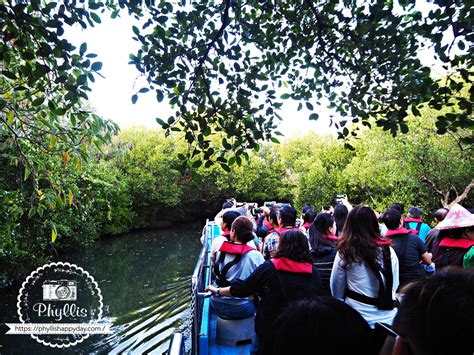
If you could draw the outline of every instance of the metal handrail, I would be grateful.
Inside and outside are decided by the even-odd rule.
[[[210,280],[210,268],[207,263],[212,237],[210,231],[211,226],[208,219],[206,221],[206,225],[204,231],[204,237],[202,241],[203,245],[198,258],[191,280],[191,317],[192,323],[191,327],[192,341],[192,354],[199,354],[199,333],[201,326],[201,321],[203,301],[203,296],[206,297],[203,293],[204,289],[207,285],[205,284],[207,275],[207,280]]]
[[[168,355],[185,355],[185,346],[184,341],[183,334],[179,332],[175,332],[172,336],[168,350]]]

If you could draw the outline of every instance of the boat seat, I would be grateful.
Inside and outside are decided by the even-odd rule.
[[[237,320],[228,320],[217,317],[216,337],[216,341],[218,344],[236,346],[241,344],[250,343],[256,343],[255,322],[255,316],[249,318]]]

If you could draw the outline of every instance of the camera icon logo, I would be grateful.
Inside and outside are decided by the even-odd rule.
[[[47,280],[42,284],[43,290],[43,301],[77,301],[77,282],[68,280]]]

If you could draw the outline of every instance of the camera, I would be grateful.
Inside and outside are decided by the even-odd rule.
[[[44,282],[42,286],[43,288],[43,301],[77,301],[77,282],[68,280],[50,280]]]
[[[263,207],[256,207],[258,208],[253,208],[252,210],[252,214],[256,215],[262,213],[263,213]]]

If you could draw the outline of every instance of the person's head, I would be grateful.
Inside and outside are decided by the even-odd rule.
[[[241,215],[238,211],[232,210],[231,211],[227,211],[223,214],[221,224],[221,229],[224,231],[230,230],[232,224],[237,217],[241,216]]]
[[[281,227],[286,226],[290,226],[294,227],[296,222],[297,214],[296,210],[291,206],[287,205],[283,205],[279,211],[279,224]]]
[[[409,217],[414,219],[418,219],[422,217],[422,210],[420,208],[416,207],[410,207],[408,211],[408,215]]]
[[[323,247],[330,246],[335,247],[335,242],[329,239],[324,238],[323,235],[335,235],[336,230],[334,217],[328,213],[319,213],[315,218],[309,229],[309,237],[312,250],[313,249],[317,249]]]
[[[377,255],[377,251],[378,245],[375,240],[381,239],[379,227],[376,215],[373,209],[368,206],[355,206],[349,213],[346,220],[342,233],[337,242],[337,248],[342,257],[346,266],[354,262],[370,262],[374,261]]]
[[[242,216],[238,216],[234,221],[231,226],[231,239],[234,241],[238,241],[244,244],[248,242],[253,239],[253,225],[251,221],[248,217]]]
[[[271,341],[273,347],[269,353],[276,354],[297,354],[312,353],[307,348],[320,348],[324,347],[324,354],[371,354],[372,332],[368,324],[358,312],[343,302],[331,297],[312,297],[312,298],[300,300],[290,303],[274,323],[273,337]]]
[[[447,208],[440,208],[435,211],[434,216],[435,222],[438,223],[444,220],[446,216],[449,211]]]
[[[301,215],[304,219],[304,215],[305,215],[307,211],[312,210],[314,210],[312,206],[304,206],[302,209]]]
[[[288,230],[283,232],[280,236],[280,238],[277,251],[274,258],[284,257],[298,262],[310,262],[312,261],[308,245],[308,241],[306,236],[302,232],[298,230]]]
[[[348,214],[348,208],[343,204],[337,204],[334,209],[334,217],[336,224],[336,235],[339,235],[342,231],[344,224]]]
[[[404,213],[404,205],[400,203],[392,203],[389,208],[390,209],[395,209],[399,211],[402,216]]]
[[[315,211],[314,213],[313,209],[308,209],[303,215],[303,223],[312,223],[315,217]]]
[[[273,227],[276,228],[279,226],[279,222],[278,221],[279,217],[278,216],[278,212],[275,208],[271,207],[270,210],[270,212],[268,216],[268,221],[271,222]]]
[[[472,338],[474,331],[474,271],[457,268],[448,268],[428,278],[418,280],[405,286],[401,291],[404,295],[393,323],[393,330],[399,334],[394,348],[399,350],[391,354],[436,355],[440,354],[472,355],[474,351],[474,345]]]
[[[396,209],[390,209],[383,213],[383,214],[381,218],[382,221],[389,230],[394,230],[399,229],[402,223],[402,217],[400,212]]]
[[[458,204],[454,204],[446,215],[443,221],[437,224],[435,228],[440,230],[439,237],[441,239],[447,236],[454,238],[462,238],[474,240],[474,215],[470,213],[467,209]]]

